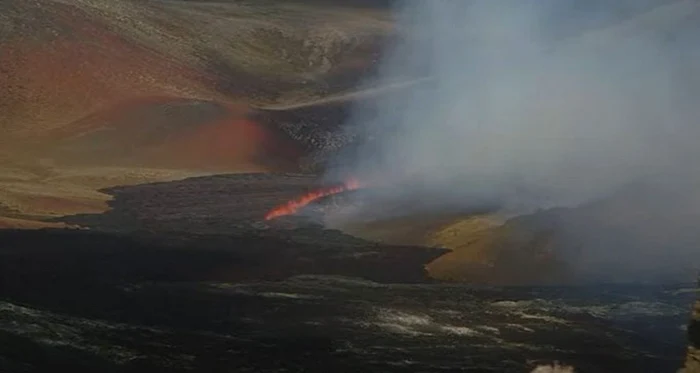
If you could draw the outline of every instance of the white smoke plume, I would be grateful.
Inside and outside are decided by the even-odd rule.
[[[674,168],[695,173],[692,160],[700,151],[697,145],[700,83],[698,27],[677,30],[700,6],[697,1],[618,1],[586,10],[585,17],[552,1],[406,1],[399,10],[400,27],[408,35],[385,62],[379,82],[394,81],[422,69],[433,79],[428,83],[357,107],[350,126],[377,137],[351,156],[353,172],[370,183],[399,184],[405,193],[419,192],[424,197],[453,204],[493,197],[504,205],[525,203],[530,207],[574,205],[605,195],[630,182],[665,174]],[[625,2],[631,8],[625,18],[617,15]],[[602,19],[614,24],[606,28]]]
[[[373,207],[390,200],[398,206],[420,203],[428,208],[465,210],[491,203],[512,214],[524,214],[540,208],[578,206],[644,185],[656,190],[649,202],[690,192],[681,200],[657,208],[679,220],[667,223],[675,227],[700,217],[700,168],[696,164],[700,154],[700,0],[539,1],[535,0],[420,1],[403,1],[397,10],[399,28],[405,39],[392,49],[377,78],[367,84],[385,84],[422,74],[430,77],[428,83],[416,85],[399,93],[358,104],[347,127],[369,139],[357,148],[340,154],[339,163],[366,185],[374,186]],[[686,244],[695,240],[686,235],[681,252],[656,251],[639,264],[640,269],[660,259],[673,257],[679,264],[697,260],[700,250]],[[573,236],[584,241],[597,233],[580,231]],[[634,227],[648,235],[653,231],[643,224]],[[653,229],[662,229],[657,220]]]

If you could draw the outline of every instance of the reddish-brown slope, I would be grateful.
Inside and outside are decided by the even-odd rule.
[[[241,170],[293,170],[301,150],[287,137],[278,135],[273,127],[261,128],[247,118],[247,102],[256,101],[247,93],[271,90],[287,100],[297,95],[315,97],[316,84],[325,87],[346,75],[358,74],[376,59],[371,47],[377,42],[370,37],[368,47],[350,45],[344,32],[318,39],[318,48],[328,48],[329,53],[344,53],[349,55],[329,65],[302,68],[308,63],[295,61],[309,53],[307,43],[295,39],[310,32],[303,27],[290,25],[284,17],[264,18],[264,9],[233,4],[221,25],[230,28],[230,33],[205,34],[183,20],[176,29],[160,21],[189,15],[201,22],[220,14],[200,5],[164,4],[162,10],[152,3],[134,3],[122,0],[62,2],[58,0],[31,2],[10,0],[0,6],[0,11],[9,15],[10,23],[0,18],[0,29],[11,31],[0,33],[0,94],[0,125],[3,131],[0,152],[27,159],[51,159],[62,165],[79,164],[132,165],[175,168]],[[350,21],[336,27],[364,33],[358,25],[365,13],[348,13]],[[327,27],[319,14],[309,12],[309,21]],[[280,69],[251,74],[270,63]],[[279,54],[279,47],[300,49]],[[240,35],[240,40],[229,40],[227,34]],[[291,7],[284,12],[300,12],[304,9]],[[341,17],[348,10],[335,12],[334,17]],[[368,21],[368,29],[381,28]],[[157,10],[167,13],[158,19]],[[225,53],[239,51],[230,57]]]
[[[51,157],[75,165],[121,165],[178,168],[197,170],[240,171],[264,170],[268,168],[290,170],[295,169],[297,159],[303,154],[300,146],[269,126],[262,126],[250,118],[248,106],[242,105],[226,105],[211,101],[162,97],[144,97],[123,102],[91,114],[61,129],[50,131],[40,137],[47,144],[41,157]]]
[[[56,32],[39,39],[20,36],[4,42],[0,54],[0,65],[4,66],[0,77],[0,85],[8,88],[1,91],[3,101],[10,103],[8,110],[0,114],[0,119],[8,132],[25,137],[39,134],[49,129],[62,128],[89,113],[121,101],[141,96],[170,95],[197,97],[209,95],[200,83],[202,76],[194,70],[183,66],[136,45],[115,34],[97,20],[90,19],[76,8],[52,2],[53,16],[48,22],[71,25],[62,32]]]
[[[238,107],[226,107],[226,111],[219,118],[203,123],[195,128],[186,128],[168,137],[150,152],[150,159],[164,165],[178,164],[182,167],[209,170],[230,170],[234,168],[249,170],[271,169],[282,170],[296,170],[297,160],[303,153],[299,145],[270,128],[261,125],[248,117],[248,112]]]
[[[365,42],[377,44],[377,35],[385,31],[385,22],[373,12],[317,7],[284,2],[248,3],[157,2],[121,0],[8,0],[0,2],[0,195],[0,202],[27,216],[49,216],[101,209],[106,196],[94,195],[95,186],[104,187],[128,178],[131,184],[212,172],[297,170],[297,160],[303,151],[297,143],[268,122],[261,126],[250,117],[250,103],[273,102],[304,102],[348,87],[357,73],[375,60]],[[25,171],[30,176],[18,178],[16,169]]]
[[[5,139],[21,145],[24,139],[40,144],[28,156],[35,156],[40,150],[41,156],[71,162],[79,160],[93,164],[133,163],[198,169],[211,167],[229,170],[260,170],[271,165],[290,163],[273,159],[279,153],[275,148],[293,148],[292,144],[280,144],[271,133],[244,119],[248,110],[241,106],[234,109],[230,105],[214,114],[197,112],[196,107],[202,100],[225,99],[208,86],[214,81],[208,74],[186,66],[132,43],[109,30],[105,25],[89,18],[74,7],[51,3],[55,8],[53,23],[70,23],[70,29],[39,39],[17,38],[3,44],[0,60],[4,72],[0,76],[0,85],[11,88],[0,93],[12,107],[0,113],[0,122],[4,125]],[[167,105],[185,107],[175,114],[188,117],[187,125],[170,124],[181,120],[168,114]],[[224,107],[213,102],[212,106]],[[258,160],[266,160],[262,166]]]

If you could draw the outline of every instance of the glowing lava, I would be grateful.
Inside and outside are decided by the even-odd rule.
[[[355,190],[360,188],[360,184],[356,179],[352,179],[340,185],[328,187],[312,191],[298,198],[292,200],[269,211],[265,216],[265,220],[271,220],[283,216],[291,215],[297,212],[302,208],[319,199],[328,196],[344,192],[345,191]]]

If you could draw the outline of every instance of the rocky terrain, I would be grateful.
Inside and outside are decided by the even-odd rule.
[[[233,232],[226,235],[206,235],[187,232],[132,232],[125,234],[92,232],[83,230],[0,231],[3,237],[2,258],[4,296],[8,296],[35,286],[37,291],[33,296],[41,298],[49,295],[38,291],[46,280],[79,286],[74,291],[81,293],[81,285],[73,282],[98,270],[101,281],[120,281],[124,276],[149,281],[191,281],[194,277],[201,281],[220,281],[233,282],[263,280],[279,280],[299,274],[339,275],[359,277],[385,282],[429,282],[423,264],[445,253],[446,250],[373,244],[338,232],[297,229],[282,233]],[[390,273],[381,269],[391,267]]]
[[[692,313],[692,317],[687,330],[688,338],[689,339],[687,357],[682,373],[693,373],[700,372],[700,297],[695,304]],[[700,280],[698,284],[700,286]]]
[[[483,287],[437,284],[389,284],[342,276],[301,275],[279,280],[290,269],[289,256],[280,256],[286,245],[297,255],[313,251],[311,263],[323,264],[322,269],[335,268],[331,273],[406,280],[401,273],[388,273],[385,266],[402,271],[398,263],[384,262],[372,268],[370,259],[339,259],[340,253],[359,253],[358,249],[341,248],[334,243],[307,245],[275,242],[275,238],[181,235],[160,236],[144,233],[129,236],[80,231],[0,231],[0,298],[0,370],[7,372],[41,372],[61,366],[72,372],[189,372],[193,371],[308,372],[363,372],[464,371],[526,372],[555,361],[574,366],[580,373],[673,372],[680,366],[685,349],[684,326],[693,292],[683,285],[598,285],[590,287]],[[279,266],[250,266],[252,261],[271,264],[276,256]],[[254,280],[267,267],[270,281]],[[406,275],[416,271],[407,267]]]
[[[323,171],[331,157],[339,151],[348,147],[358,140],[357,134],[353,133],[353,129],[343,125],[347,120],[353,107],[353,100],[342,100],[335,102],[329,102],[279,110],[259,110],[253,116],[258,122],[280,131],[298,144],[303,150],[304,155],[298,158],[301,171],[318,173]]]

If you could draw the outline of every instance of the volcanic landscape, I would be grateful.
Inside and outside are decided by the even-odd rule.
[[[615,246],[635,247],[644,253],[665,245],[676,252],[698,252],[698,190],[672,189],[661,204],[643,183],[577,207],[554,207],[516,216],[501,213],[496,205],[487,203],[456,211],[423,206],[426,201],[382,198],[401,185],[383,185],[329,170],[340,169],[337,154],[362,150],[363,133],[350,122],[355,107],[432,83],[426,66],[407,64],[405,77],[382,85],[368,85],[392,44],[406,42],[407,35],[397,26],[391,1],[370,0],[208,1],[160,0],[5,0],[0,3],[0,293],[0,372],[46,372],[61,368],[77,372],[571,372],[641,372],[671,372],[683,366],[689,336],[688,373],[697,362],[697,321],[688,329],[698,265],[672,256],[655,256],[660,272],[648,274],[643,259],[614,251]],[[638,26],[669,33],[700,20],[700,2],[657,0],[651,11],[637,10],[574,37],[604,40]],[[587,266],[589,256],[606,257],[603,265]]]

